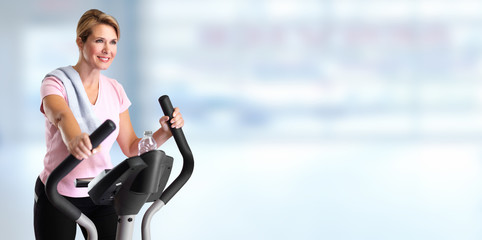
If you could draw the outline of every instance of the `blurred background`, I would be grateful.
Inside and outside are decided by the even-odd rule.
[[[75,30],[78,19],[87,9],[98,8],[116,17],[120,24],[121,34],[116,60],[105,75],[117,79],[124,87],[132,103],[130,112],[138,137],[145,130],[156,130],[161,111],[156,98],[168,93],[174,105],[180,107],[186,122],[184,130],[196,160],[195,171],[190,181],[153,219],[153,237],[157,239],[332,239],[336,240],[383,239],[482,239],[482,150],[482,2],[470,0],[398,0],[394,1],[316,0],[152,0],[126,1],[19,0],[0,2],[0,93],[2,118],[0,125],[1,232],[4,239],[33,239],[33,188],[45,155],[44,118],[40,111],[39,86],[45,74],[58,67],[76,63],[78,54],[75,43]],[[173,175],[179,173],[181,156],[171,140],[160,148],[176,159]],[[111,153],[116,164],[125,158],[115,146]],[[135,239],[140,239],[139,227],[142,218],[138,215]]]

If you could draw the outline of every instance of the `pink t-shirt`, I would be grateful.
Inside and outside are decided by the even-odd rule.
[[[89,158],[85,159],[64,178],[59,182],[58,189],[59,193],[65,196],[74,197],[88,197],[87,188],[75,188],[75,179],[80,178],[95,177],[102,171],[113,167],[111,162],[110,153],[111,148],[119,133],[119,114],[127,110],[131,104],[121,84],[116,81],[101,74],[99,84],[99,92],[97,100],[93,107],[94,112],[102,123],[107,119],[112,120],[116,125],[116,130],[102,142],[100,151]],[[41,181],[45,184],[48,176],[69,154],[66,146],[63,141],[59,129],[55,126],[45,117],[46,135],[46,143],[47,151],[44,160],[44,168],[40,174]],[[52,94],[64,97],[65,101],[68,103],[67,95],[64,86],[61,81],[54,77],[46,77],[41,84],[41,99]],[[41,104],[40,111],[44,113],[43,105]]]

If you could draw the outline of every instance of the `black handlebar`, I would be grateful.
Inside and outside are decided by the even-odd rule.
[[[59,182],[79,164],[83,160],[76,159],[73,155],[69,155],[59,166],[54,169],[47,179],[46,184],[45,190],[48,198],[52,205],[56,206],[58,210],[65,214],[69,218],[75,222],[81,215],[81,211],[67,200],[63,196],[58,193],[57,186]],[[95,148],[116,129],[115,123],[110,120],[106,120],[103,124],[96,129],[89,137],[93,148]]]
[[[175,140],[180,152],[183,157],[183,166],[179,176],[167,187],[160,197],[160,200],[167,204],[170,199],[178,192],[189,179],[192,174],[194,166],[194,161],[193,156],[186,139],[184,134],[181,128],[178,129],[170,127],[173,136]],[[170,117],[168,118],[171,119],[174,117],[172,115],[174,111],[171,101],[167,95],[162,95],[158,100],[165,115]],[[170,120],[168,122],[169,126],[171,126]]]

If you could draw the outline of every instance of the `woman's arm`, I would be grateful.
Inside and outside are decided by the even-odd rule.
[[[43,105],[43,109],[46,116],[49,121],[60,130],[63,141],[67,147],[69,152],[78,159],[88,158],[92,153],[91,151],[92,147],[89,137],[87,133],[82,133],[80,127],[68,105],[64,98],[58,95],[48,95],[42,99]]]
[[[120,114],[119,133],[117,141],[123,153],[128,157],[130,157],[138,155],[138,144],[141,139],[137,137],[134,131],[130,118],[129,111],[127,110]],[[161,126],[157,131],[153,133],[153,137],[156,142],[158,147],[167,141],[172,135],[167,122],[170,118],[168,116],[164,116],[160,118],[159,122]],[[172,127],[179,128],[184,125],[184,121],[182,115],[179,111],[179,108],[175,108],[171,121]]]
[[[130,111],[126,110],[119,115],[120,120],[119,125],[119,134],[117,138],[117,141],[123,153],[128,157],[136,156],[137,154],[137,147],[138,143],[140,140],[136,135],[133,128],[130,118],[129,112]]]

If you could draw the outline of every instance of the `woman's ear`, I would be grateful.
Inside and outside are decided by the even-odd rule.
[[[83,42],[81,38],[79,37],[77,37],[76,42],[79,49],[80,51],[83,47]]]

